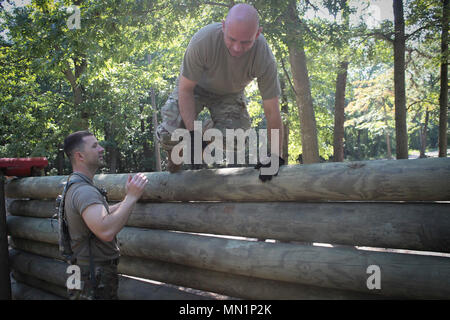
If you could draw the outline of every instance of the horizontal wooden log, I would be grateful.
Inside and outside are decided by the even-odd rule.
[[[381,299],[376,295],[344,290],[306,285],[239,275],[197,268],[173,263],[134,257],[124,256],[123,259],[124,263],[121,270],[127,273],[140,277],[152,278],[156,280],[212,292],[243,299],[262,300],[289,300],[336,299],[340,300],[345,299],[362,299],[366,300]]]
[[[348,200],[365,201],[450,201],[450,158],[431,158],[429,159],[401,160],[382,160],[344,163],[323,163],[319,164],[282,166],[277,177],[268,182],[263,183],[258,178],[258,171],[252,168],[233,168],[183,171],[173,174],[166,172],[146,173],[149,181],[141,200],[158,201],[344,201]],[[67,176],[49,176],[47,177],[33,177],[13,180],[6,187],[6,197],[13,198],[53,199],[60,193]],[[106,187],[110,200],[122,200],[125,194],[125,186],[128,174],[103,174],[95,176],[94,181],[97,185]]]
[[[122,256],[118,268],[120,273],[128,275],[172,284],[221,294],[237,298],[257,300],[280,300],[331,299],[380,299],[380,295],[367,294],[363,293],[304,285],[272,280],[249,277],[202,269],[167,262],[127,256]],[[14,238],[11,245],[15,248],[43,256],[54,258],[60,258],[59,252],[56,245],[22,239]]]
[[[37,288],[32,287],[24,283],[18,281],[11,277],[11,285],[12,299],[15,300],[62,300],[62,298],[56,295]]]
[[[65,290],[66,282],[68,275],[66,271],[69,265],[65,262],[15,250],[10,254],[11,264],[11,268],[15,271],[38,279],[38,281],[34,281],[34,285],[39,285],[39,280],[47,282],[53,285],[56,285]],[[175,289],[163,284],[159,285],[119,275],[119,284],[118,295],[120,300],[133,300],[137,299],[142,300],[205,300],[205,298],[199,295]],[[58,290],[60,296],[62,291]],[[65,294],[64,298],[69,298]]]
[[[120,300],[211,300],[206,293],[205,296],[194,294],[178,289],[173,288],[166,284],[154,284],[141,280],[130,278],[125,276],[119,275],[119,283],[118,296]],[[45,291],[64,299],[69,299],[69,296],[66,287],[62,286],[65,284],[56,285],[42,279],[29,274],[21,273],[16,268],[13,272],[14,277],[18,282],[23,283],[31,287]],[[37,256],[30,258],[31,263],[40,263],[44,258]]]
[[[376,252],[366,252],[344,248],[328,248],[280,243],[268,243],[225,239],[212,237],[208,238],[190,234],[133,228],[129,227],[124,229],[119,236],[122,251],[124,255],[143,257],[223,272],[302,284],[348,290],[353,290],[367,293],[367,270],[370,265],[378,265],[383,271],[383,288],[379,293],[388,296],[399,296],[415,298],[448,298],[450,294],[450,259],[447,258]],[[398,284],[407,282],[401,286]]]
[[[164,284],[156,285],[154,290],[148,295],[148,284],[143,281],[130,278],[119,275],[119,300],[165,300],[211,300],[211,298],[206,298],[200,295],[195,295],[171,288]],[[12,285],[12,296],[14,300],[54,300],[69,299],[66,288],[57,286],[29,275],[14,271],[13,273],[14,281]],[[203,293],[208,297],[213,297],[213,294],[207,293]],[[171,290],[170,296],[164,291]]]
[[[364,203],[360,202],[316,203],[283,202],[257,203],[213,203],[137,203],[126,224],[130,226],[157,229],[236,236],[264,239],[275,239],[285,241],[316,242],[336,244],[444,252],[450,252],[450,203]],[[11,202],[9,209],[11,214],[35,217],[51,217],[53,213],[53,202],[38,200],[16,200]]]
[[[132,278],[125,276],[119,275],[119,289],[118,291],[120,300],[213,300],[218,299],[207,293],[203,293],[199,292],[195,293],[184,290],[162,283],[158,284],[150,283],[146,281]]]
[[[60,299],[68,299],[69,297],[66,288],[62,286],[49,282],[43,280],[30,275],[21,272],[16,269],[12,269],[13,276],[18,282],[23,283],[31,287],[45,291],[56,296]]]
[[[39,218],[52,218],[56,212],[55,209],[55,200],[11,200],[8,204],[7,210],[9,214],[13,215],[34,217]]]
[[[21,238],[54,244],[58,244],[58,228],[57,221],[53,219],[27,218],[23,217],[9,216],[7,218],[7,222],[8,234],[14,237]]]
[[[59,260],[64,261],[64,259],[61,255],[57,244],[47,243],[34,240],[22,239],[23,238],[10,237],[9,241],[9,245],[14,249],[19,252],[23,251],[45,257]]]
[[[385,252],[374,252],[345,248],[328,248],[282,243],[272,243],[245,241],[202,236],[176,232],[126,227],[117,235],[122,255],[141,257],[216,271],[273,280],[283,281],[315,286],[357,291],[367,293],[367,270],[370,265],[377,265],[382,271],[383,287],[377,294],[400,297],[432,299],[447,299],[450,295],[450,258]],[[50,224],[49,219],[10,217],[8,221],[8,228],[12,236],[40,241],[41,229],[45,229],[42,238],[46,239],[50,226],[45,227],[43,220]],[[16,221],[11,224],[11,218]]]

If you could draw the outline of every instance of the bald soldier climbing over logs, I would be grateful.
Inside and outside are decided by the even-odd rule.
[[[276,62],[259,25],[259,19],[256,9],[246,4],[237,4],[230,9],[225,21],[208,25],[198,31],[192,38],[185,53],[176,87],[162,108],[162,122],[157,129],[157,136],[162,146],[168,153],[168,171],[173,172],[178,171],[182,165],[174,163],[171,154],[172,149],[178,142],[171,139],[174,131],[179,128],[189,129],[191,140],[191,158],[194,159],[194,122],[203,108],[207,107],[211,114],[212,126],[221,131],[226,136],[225,129],[249,129],[251,124],[249,115],[246,108],[244,88],[256,77],[263,102],[263,106],[270,140],[272,128],[279,130],[278,148],[270,151],[279,159],[280,166],[284,164],[281,147],[283,139],[282,124],[278,99],[280,92]],[[264,176],[260,175],[261,181],[269,180],[272,176]],[[261,168],[260,162],[255,168]]]

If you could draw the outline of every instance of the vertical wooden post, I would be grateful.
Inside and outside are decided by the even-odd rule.
[[[447,147],[448,143],[447,139],[448,117],[448,65],[449,51],[448,40],[450,7],[449,0],[442,0],[443,9],[442,14],[442,21],[441,50],[440,84],[440,92],[439,101],[440,105],[439,122],[439,157],[447,157]]]
[[[394,45],[394,76],[395,108],[395,119],[396,141],[396,159],[408,159],[408,141],[406,117],[407,117],[406,104],[405,73],[405,43],[406,39],[405,34],[404,8],[402,0],[393,0],[394,26],[395,30]]]
[[[11,300],[11,289],[10,274],[9,263],[8,240],[7,236],[6,215],[5,190],[4,184],[5,179],[2,173],[0,171],[0,300]]]
[[[154,88],[151,88],[151,99],[153,110],[152,120],[153,124],[154,132],[154,145],[155,165],[155,171],[159,171],[158,172],[162,171],[161,166],[161,162],[160,149],[159,142],[157,138],[156,132],[158,124],[157,117],[157,108],[155,98],[155,93]]]
[[[158,139],[157,138],[156,132],[158,124],[157,119],[157,108],[155,98],[155,92],[153,86],[150,90],[152,109],[153,109],[152,116],[152,122],[154,134],[153,133],[154,145],[155,169],[155,171],[159,172],[162,171],[161,166],[160,148]],[[151,55],[147,53],[146,58],[147,58],[147,62],[150,66],[151,62]]]

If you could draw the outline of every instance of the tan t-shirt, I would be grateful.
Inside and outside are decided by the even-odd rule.
[[[181,74],[192,81],[196,81],[199,86],[213,93],[221,95],[238,93],[244,90],[247,85],[255,78],[257,78],[258,86],[263,100],[274,98],[280,95],[280,88],[278,78],[276,61],[265,39],[261,33],[256,40],[252,48],[243,55],[239,57],[235,57],[231,56],[224,42],[224,36],[221,23],[215,23],[206,26],[198,31],[192,38],[186,50],[181,68]]]
[[[108,205],[104,196],[93,186],[84,181],[73,184],[66,193],[65,204],[65,209],[71,242],[72,249],[77,260],[89,261],[89,256],[88,239],[90,232],[82,217],[81,213],[89,206],[93,204],[101,204],[108,208]],[[119,248],[117,244],[117,239],[115,238],[110,242],[106,242],[101,240],[94,236],[91,240],[91,249],[95,262],[102,261],[111,260],[119,257]],[[87,180],[91,181],[88,177],[84,176]],[[80,179],[74,175],[73,178]]]

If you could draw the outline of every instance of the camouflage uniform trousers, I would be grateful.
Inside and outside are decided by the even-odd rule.
[[[220,130],[224,138],[223,145],[225,148],[226,144],[225,138],[226,136],[226,129],[239,129],[248,130],[251,126],[251,121],[246,106],[244,92],[226,95],[219,95],[209,92],[196,85],[194,92],[196,119],[202,110],[206,108],[210,111],[211,118],[203,122],[203,131],[212,128]],[[157,137],[163,149],[169,153],[176,144],[180,141],[171,141],[171,136],[174,131],[179,128],[185,128],[179,109],[178,100],[178,85],[174,90],[161,110],[162,118],[162,122],[157,129]]]
[[[115,261],[102,263],[96,262],[94,264],[94,271],[96,283],[95,288],[93,285],[90,274],[90,267],[89,263],[83,264],[80,263],[76,264],[80,267],[81,275],[81,290],[71,289],[67,289],[70,300],[118,300],[118,274],[117,269],[118,259],[114,260]]]

